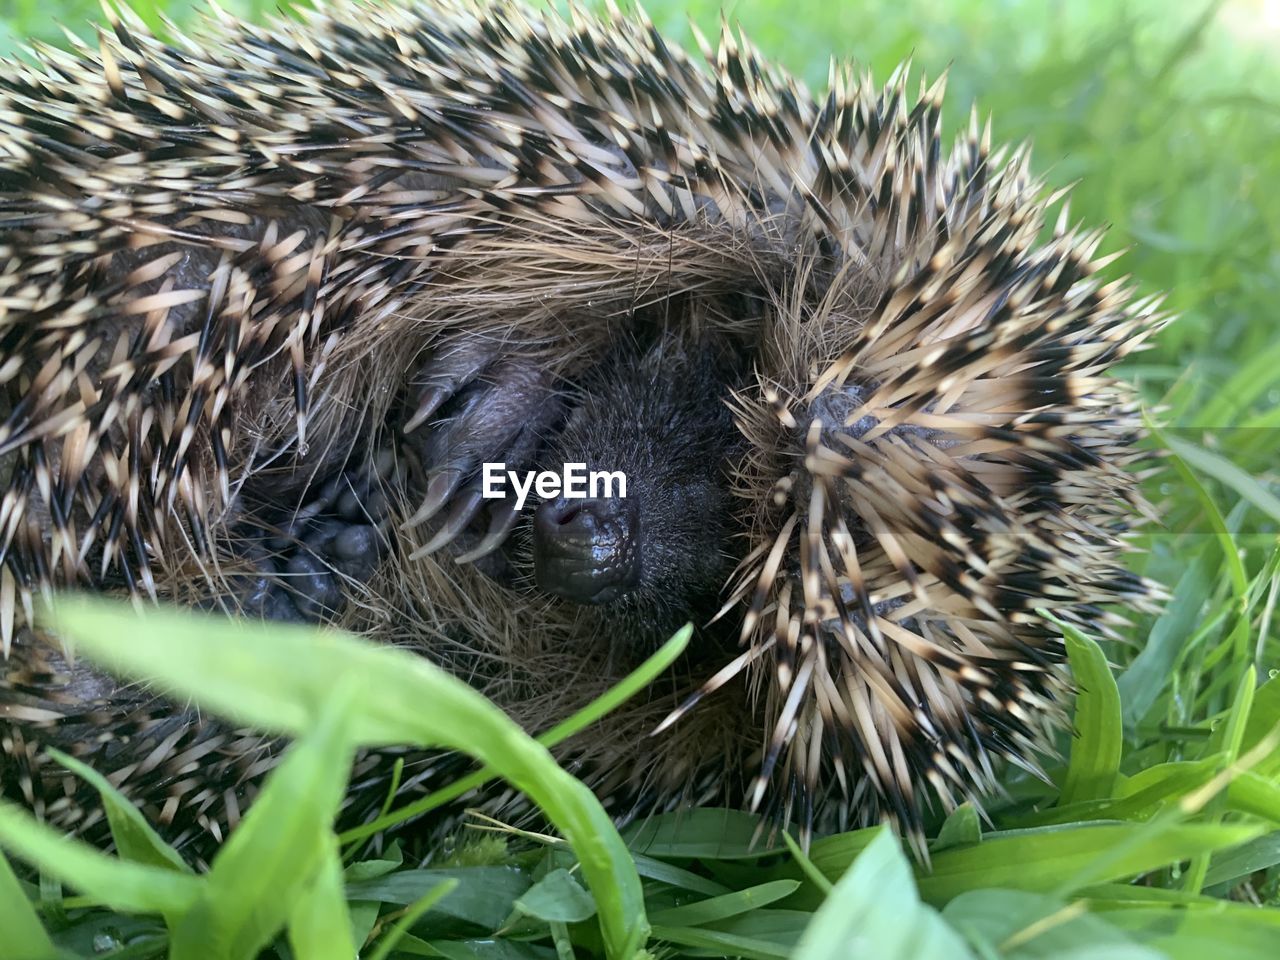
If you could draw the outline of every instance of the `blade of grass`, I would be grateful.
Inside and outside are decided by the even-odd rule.
[[[125,913],[158,913],[168,918],[177,918],[188,912],[203,892],[205,881],[173,870],[120,860],[67,838],[14,805],[0,803],[0,845],[104,905]]]
[[[655,925],[674,926],[701,926],[764,907],[783,899],[800,887],[800,882],[792,880],[780,880],[761,884],[727,894],[665,910],[652,916],[651,920]]]
[[[1185,463],[1233,490],[1272,520],[1280,522],[1280,498],[1271,493],[1255,478],[1225,457],[1166,432],[1161,435],[1162,441]]]
[[[311,730],[298,740],[268,777],[259,796],[213,860],[199,905],[172,929],[172,960],[236,960],[256,956],[286,925],[325,868],[331,866],[333,821],[341,804],[353,750],[347,731],[358,686],[350,676],[333,686],[332,697]],[[350,957],[355,950],[344,903],[345,953]]]
[[[368,960],[386,960],[412,927],[428,910],[451,892],[458,885],[456,880],[445,880],[424,894],[409,907],[404,912],[392,928],[379,941],[373,952],[369,956]]]
[[[1059,806],[1088,801],[1109,799],[1112,795],[1121,760],[1123,731],[1119,692],[1105,655],[1097,642],[1071,626],[1052,618],[1063,632],[1073,676],[1078,687],[1074,718],[1074,732],[1067,771],[1058,802]]]
[[[1144,412],[1144,423],[1158,442],[1171,452],[1171,458],[1176,470],[1195,495],[1219,543],[1232,588],[1234,623],[1227,641],[1231,653],[1232,665],[1231,675],[1238,676],[1250,659],[1248,648],[1248,627],[1247,610],[1249,587],[1249,579],[1243,560],[1228,526],[1216,504],[1187,462],[1177,451],[1178,441],[1166,434]]]
[[[288,942],[295,957],[311,960],[347,960],[360,955],[352,927],[351,916],[345,896],[342,864],[336,838],[330,833],[323,838],[323,855],[310,883],[294,900],[287,919]]]
[[[585,729],[646,688],[672,664],[685,651],[692,634],[692,625],[686,625],[625,678],[586,706],[536,738],[539,744],[551,748]],[[423,815],[471,792],[498,776],[498,772],[488,766],[481,769],[430,795],[403,807],[387,812],[367,824],[347,830],[339,836],[344,844],[367,838],[407,820]]]
[[[44,960],[56,956],[57,951],[45,930],[35,909],[3,854],[0,852],[0,928],[3,932],[4,943],[3,954],[9,960]]]
[[[1256,674],[1251,663],[1239,683],[1231,712],[1212,738],[1208,747],[1211,752],[1222,754],[1222,769],[1230,768],[1238,760],[1256,685]],[[1203,852],[1191,860],[1182,888],[1192,895],[1200,894],[1210,863],[1210,852]],[[1220,794],[1210,802],[1213,822],[1221,822],[1221,815],[1230,795]]]
[[[1248,825],[1164,825],[1159,832],[1140,833],[1151,826],[1147,823],[1102,823],[1044,828],[989,834],[978,845],[941,851],[934,859],[931,872],[918,878],[921,895],[928,902],[938,906],[969,890],[996,887],[1068,896],[1080,886],[1130,877],[1189,858],[1201,852],[1223,850],[1248,841],[1259,834],[1262,828]]]
[[[796,863],[800,868],[803,874],[817,889],[824,897],[830,894],[834,886],[810,859],[797,842],[788,834],[783,834],[783,838]]]
[[[118,855],[123,859],[158,867],[165,867],[187,873],[193,873],[191,868],[174,849],[161,838],[132,803],[115,789],[105,777],[85,764],[53,748],[48,748],[48,753],[55,761],[93,786],[101,798]]]

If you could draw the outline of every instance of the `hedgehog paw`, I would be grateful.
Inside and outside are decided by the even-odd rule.
[[[416,383],[417,402],[404,427],[406,447],[421,468],[423,492],[420,507],[404,524],[406,531],[429,523],[426,542],[410,559],[431,554],[450,544],[462,550],[456,560],[468,563],[490,554],[500,546],[515,523],[516,511],[511,498],[487,504],[482,495],[482,471],[485,463],[502,463],[504,471],[534,469],[547,437],[562,423],[567,408],[544,361],[518,356],[495,356],[491,344],[466,340],[447,351],[432,357]],[[487,530],[473,530],[482,514],[487,514]]]
[[[384,450],[369,465],[350,469],[321,486],[294,511],[277,521],[247,528],[239,536],[241,558],[249,569],[228,576],[229,590],[220,605],[229,606],[241,614],[272,621],[317,623],[334,620],[346,606],[345,584],[363,584],[370,579],[388,550],[386,523],[390,511],[382,485],[394,467],[394,455]]]

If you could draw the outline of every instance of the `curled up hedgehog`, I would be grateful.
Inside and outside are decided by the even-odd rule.
[[[817,98],[726,29],[701,66],[669,46],[644,17],[537,14],[520,6],[425,0],[401,7],[344,3],[262,28],[221,19],[195,39],[158,40],[122,13],[98,42],[6,64],[0,84],[0,771],[4,792],[69,830],[106,837],[95,796],[43,753],[58,745],[104,772],[177,842],[206,850],[236,824],[277,747],[91,671],[31,624],[44,595],[73,584],[271,619],[330,623],[417,651],[478,687],[534,732],[582,707],[685,621],[699,628],[684,660],[649,692],[558,752],[620,820],[694,803],[740,804],[814,830],[888,819],[921,845],[926,816],[991,794],[1001,759],[1037,770],[1067,693],[1062,640],[1037,611],[1097,628],[1108,604],[1141,605],[1151,589],[1120,562],[1127,529],[1144,508],[1134,475],[1141,424],[1130,389],[1106,373],[1162,323],[1157,302],[1098,276],[1100,233],[1080,230],[1030,173],[1025,149],[995,150],[975,120],[948,153],[942,142],[940,80],[910,98],[905,68],[882,88],[839,64]],[[547,498],[528,508],[482,495],[485,463],[521,473],[574,463],[627,476],[627,497]],[[359,759],[347,815],[359,819],[384,799],[389,757]],[[440,755],[407,757],[403,794],[433,789],[459,765]]]

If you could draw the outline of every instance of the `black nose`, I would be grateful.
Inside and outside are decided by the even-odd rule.
[[[641,574],[638,514],[632,501],[626,499],[572,498],[561,497],[541,503],[534,516],[534,559],[536,584],[544,591],[581,604],[604,604],[614,600],[639,584]]]

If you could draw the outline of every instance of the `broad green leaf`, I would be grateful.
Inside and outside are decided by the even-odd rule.
[[[448,960],[557,960],[556,952],[552,949],[541,945],[504,939],[474,940],[469,941],[447,940],[423,941],[407,935],[402,937],[396,945],[396,953],[417,956],[442,957]]]
[[[731,892],[731,888],[694,872],[640,854],[632,853],[639,875],[646,879],[655,880],[674,887],[712,897]]]
[[[850,957],[874,957],[878,960],[959,960],[973,956],[960,938],[942,919],[934,909],[920,902],[911,868],[894,835],[882,828],[838,881],[801,938],[794,956],[799,960],[846,960]]]
[[[1247,813],[1268,820],[1273,824],[1280,825],[1280,785],[1249,770],[1235,774],[1226,790],[1226,807],[1234,811]]]
[[[1120,909],[1106,912],[1106,919],[1174,960],[1205,960],[1210,957],[1228,960],[1274,960],[1280,937],[1280,910],[1259,908],[1249,905],[1218,901],[1212,904],[1186,908],[1175,906]]]
[[[354,901],[348,900],[346,904],[353,940],[356,944],[365,944],[369,938],[378,920],[382,906],[379,902],[363,900]]]
[[[792,947],[741,935],[699,927],[670,927],[655,925],[653,935],[656,939],[697,949],[701,952],[694,956],[725,957],[743,958],[741,960],[788,960],[792,955]]]
[[[971,803],[966,802],[960,805],[947,816],[935,840],[929,847],[932,854],[951,847],[976,843],[980,841],[982,836],[981,822],[977,811]]]
[[[733,916],[763,908],[788,896],[800,887],[800,882],[792,880],[781,880],[761,884],[742,890],[655,913],[651,918],[654,923],[666,926],[700,926],[721,921]]]
[[[1114,882],[1092,885],[1080,888],[1075,895],[1081,900],[1095,901],[1106,901],[1109,907],[1129,906],[1160,905],[1171,903],[1185,904],[1202,902],[1209,903],[1214,902],[1211,898],[1199,895],[1192,895],[1181,889],[1159,887],[1150,885]]]
[[[1261,832],[1254,826],[1182,824],[1151,832],[1149,824],[1098,823],[989,834],[979,845],[942,851],[934,858],[931,871],[919,877],[919,891],[926,902],[940,905],[967,891],[994,887],[1037,892],[1064,892],[1061,886],[1086,870],[1102,870],[1079,882],[1094,883],[1134,876],[1203,853],[1226,849],[1249,840]]]
[[[778,853],[781,843],[769,843],[769,825],[758,816],[734,809],[699,808],[650,817],[625,830],[623,835],[629,848],[649,856],[665,858],[758,859]]]
[[[349,960],[358,955],[351,920],[344,894],[342,866],[336,839],[331,833],[323,840],[327,852],[315,872],[311,883],[296,897],[287,923],[288,941],[295,956],[310,960]]]
[[[770,960],[794,957],[798,942],[811,918],[810,913],[781,909],[759,909],[735,916],[719,923],[706,926],[655,926],[654,934],[655,938],[709,952],[697,955],[720,957],[724,956]]]
[[[56,951],[44,928],[36,911],[4,856],[0,852],[0,928],[3,946],[0,950],[0,955],[9,960],[48,960],[56,955]]]
[[[1228,851],[1213,856],[1204,882],[1207,887],[1242,879],[1259,870],[1267,869],[1280,863],[1280,832],[1273,832]]]
[[[446,868],[398,871],[374,880],[352,883],[347,886],[347,898],[408,906],[449,880],[454,884],[449,893],[436,904],[433,912],[490,930],[497,930],[511,914],[516,900],[533,885],[528,874],[516,867],[486,867]]]
[[[942,912],[943,918],[978,948],[981,956],[998,956],[1004,960],[1160,960],[1161,953],[1135,943],[1132,937],[1100,918],[1080,911],[1078,907],[1045,895],[1011,890],[977,890],[955,897]]]
[[[392,844],[390,852],[379,858],[354,862],[346,866],[344,870],[344,880],[349,883],[376,879],[396,871],[403,866],[404,860],[398,842]]]
[[[1161,809],[1209,782],[1221,770],[1221,761],[1217,757],[1196,761],[1176,761],[1151,767],[1130,778],[1118,777],[1113,799],[1079,803],[1006,819],[1010,827],[1041,826],[1100,820],[1145,820]]]
[[[1190,790],[1204,783],[1222,768],[1222,757],[1210,756],[1195,761],[1171,761],[1167,763],[1157,764],[1142,770],[1129,777],[1120,776],[1116,790],[1116,797],[1121,800],[1139,800],[1145,798],[1159,799],[1167,795],[1171,784]]]
[[[58,763],[90,784],[97,790],[103,804],[117,852],[122,859],[192,873],[191,868],[173,848],[161,838],[132,803],[115,789],[105,777],[85,764],[53,748],[47,751]]]
[[[847,832],[819,839],[812,844],[809,853],[810,862],[829,878],[834,880],[844,875],[854,861],[876,838],[881,828],[872,827]]]
[[[57,955],[60,960],[76,958],[99,960],[160,960],[167,957],[168,937],[163,919],[153,916],[129,916],[102,910],[87,910],[70,921],[70,926],[58,929],[55,942],[64,952]],[[0,938],[0,958],[3,942]]]
[[[1069,625],[1059,624],[1063,632],[1077,690],[1074,719],[1075,735],[1072,742],[1069,764],[1059,800],[1060,805],[1111,798],[1121,758],[1123,732],[1120,695],[1104,654],[1097,642]]]
[[[558,868],[551,871],[522,894],[515,902],[515,908],[526,915],[545,921],[565,923],[585,921],[595,914],[595,905],[590,896],[564,868]]]

